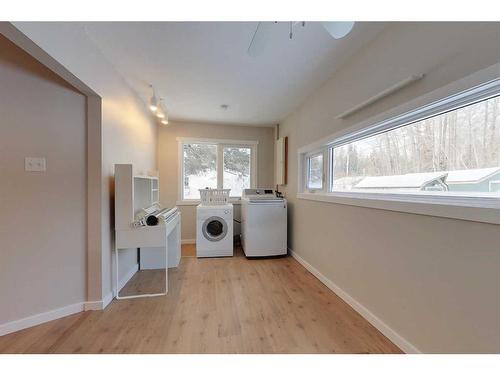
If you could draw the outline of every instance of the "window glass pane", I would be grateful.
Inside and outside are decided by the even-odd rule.
[[[183,162],[184,168],[183,195],[184,199],[200,199],[200,195],[198,189],[203,189],[207,187],[212,188],[217,188],[217,173],[216,169],[217,151],[217,146],[209,144],[184,144],[183,149]]]
[[[323,185],[323,154],[318,154],[309,158],[308,167],[308,176],[307,187],[310,189],[322,189]]]
[[[500,176],[500,98],[492,98],[459,109],[344,145],[333,148],[333,190],[353,190],[397,192],[431,191],[444,193],[461,192],[494,194],[498,195]]]
[[[223,188],[227,189],[231,189],[230,195],[235,197],[242,195],[243,189],[250,188],[251,147],[224,147],[223,154],[224,165],[223,174]]]

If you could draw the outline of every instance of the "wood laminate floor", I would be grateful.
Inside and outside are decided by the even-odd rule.
[[[182,245],[182,257],[196,257],[196,245],[194,244],[186,244]]]
[[[397,347],[291,257],[268,259],[246,259],[238,250],[235,257],[202,259],[185,257],[178,268],[169,270],[169,294],[161,297],[114,301],[103,311],[89,311],[76,314],[8,335],[0,337],[0,353],[401,353]],[[162,273],[154,270],[151,274],[139,273],[124,288],[128,293],[164,283]]]

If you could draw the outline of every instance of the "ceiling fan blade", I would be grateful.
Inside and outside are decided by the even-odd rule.
[[[342,38],[349,34],[352,29],[354,25],[354,22],[350,21],[341,22],[339,21],[337,22],[321,22],[322,25],[326,30],[333,38],[338,39]]]
[[[251,41],[249,46],[247,50],[247,55],[254,57],[262,54],[266,47],[267,43],[269,39],[269,29],[273,26],[274,22],[259,22],[254,33]]]

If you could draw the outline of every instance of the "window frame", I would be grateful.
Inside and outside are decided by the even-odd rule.
[[[306,164],[305,188],[308,192],[313,193],[322,192],[326,192],[329,184],[328,183],[327,175],[328,171],[327,170],[328,162],[328,158],[326,149],[315,151],[305,155]],[[315,157],[321,155],[323,159],[322,162],[322,188],[311,188],[308,186],[310,174],[310,162],[311,158]]]
[[[222,188],[223,184],[223,152],[225,147],[247,147],[251,149],[250,168],[250,187],[254,189],[257,185],[258,141],[248,140],[219,139],[205,138],[195,138],[177,137],[178,147],[178,192],[177,205],[197,205],[201,202],[200,199],[184,199],[184,168],[183,149],[185,144],[203,144],[216,145],[217,147],[216,167],[217,179],[217,188]],[[234,204],[238,204],[242,198],[238,196],[230,196],[230,202]]]
[[[318,201],[343,204],[450,218],[500,224],[500,198],[479,194],[472,196],[467,193],[442,194],[434,192],[387,192],[345,191],[333,190],[333,149],[342,145],[401,127],[500,95],[500,87],[499,68],[491,73],[493,79],[487,80],[478,73],[444,87],[380,115],[350,127],[314,143],[298,148],[298,159],[299,173],[297,198]],[[307,187],[307,156],[326,151],[328,155],[327,176],[327,188],[320,191],[310,191]]]

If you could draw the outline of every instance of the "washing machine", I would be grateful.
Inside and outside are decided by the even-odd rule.
[[[287,255],[287,203],[286,199],[277,196],[271,188],[267,189],[244,189],[242,200],[241,223],[242,221],[241,239],[244,252],[247,257],[262,257],[283,255]]]
[[[196,249],[197,257],[216,257],[233,256],[233,204],[219,205],[207,205],[201,204],[197,206],[197,220]]]

